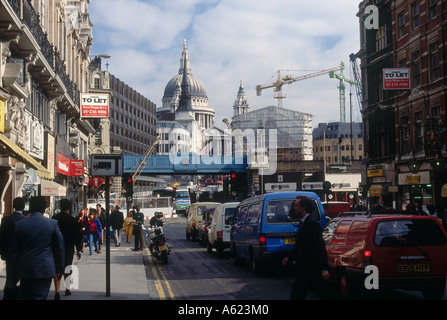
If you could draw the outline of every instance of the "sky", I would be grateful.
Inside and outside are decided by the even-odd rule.
[[[269,85],[275,81],[279,70],[282,76],[298,77],[339,66],[342,61],[346,65],[343,74],[346,78],[354,78],[348,56],[359,51],[359,21],[357,15],[359,1],[351,0],[274,0],[92,0],[89,6],[90,18],[93,24],[93,38],[92,55],[109,54],[110,58],[103,62],[103,70],[107,61],[109,72],[161,107],[164,89],[169,80],[178,73],[184,38],[186,40],[192,74],[201,80],[206,90],[210,106],[214,108],[216,127],[226,128],[221,119],[233,117],[233,105],[242,80],[252,111],[279,103],[272,88],[262,90],[261,97],[256,94],[256,85]],[[324,75],[284,85],[282,93],[287,97],[281,100],[284,108],[313,115],[313,128],[322,122],[340,121],[339,81]],[[346,84],[346,117],[349,122],[350,91],[352,92],[353,120],[360,120],[355,90]]]

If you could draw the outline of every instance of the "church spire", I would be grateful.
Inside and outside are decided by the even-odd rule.
[[[181,68],[182,72],[181,94],[180,97],[179,101],[179,105],[177,111],[186,111],[190,109],[191,103],[191,96],[188,79],[188,71],[189,59],[185,59],[185,53],[186,51],[186,56],[187,58],[186,44],[186,40],[184,40],[184,47],[182,55],[183,57],[183,68]]]
[[[237,95],[237,97],[233,105],[233,115],[235,116],[249,112],[250,112],[250,104],[246,95],[246,93],[243,85],[243,81],[241,79],[240,84],[240,86]]]
[[[186,39],[184,39],[183,42],[183,47],[182,56],[180,60],[180,65],[179,74],[183,74],[185,69],[187,73],[191,73],[190,64],[186,43]]]

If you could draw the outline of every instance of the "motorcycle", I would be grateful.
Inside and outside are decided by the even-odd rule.
[[[167,244],[168,238],[164,236],[163,227],[163,223],[161,218],[164,214],[156,212],[150,223],[150,228],[147,228],[147,235],[150,239],[150,243],[149,248],[152,256],[166,264],[168,263],[168,256],[171,250],[169,250]]]

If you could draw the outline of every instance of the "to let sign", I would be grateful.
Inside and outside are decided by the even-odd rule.
[[[383,70],[383,90],[407,90],[411,89],[410,82],[410,68],[387,68]]]
[[[80,97],[81,99],[81,118],[105,118],[109,117],[109,94],[99,94],[81,93]]]

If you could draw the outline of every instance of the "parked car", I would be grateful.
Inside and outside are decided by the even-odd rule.
[[[211,223],[213,214],[216,208],[217,207],[207,207],[203,212],[202,216],[202,220],[198,225],[198,241],[205,247],[207,246],[208,240],[208,235],[209,227]]]
[[[186,213],[187,217],[186,226],[186,236],[187,240],[196,240],[198,233],[198,225],[202,220],[202,216],[205,209],[209,207],[215,207],[221,204],[217,202],[197,202],[199,203],[194,203],[189,206]]]
[[[379,288],[396,288],[412,290],[421,290],[426,298],[441,298],[445,288],[447,268],[447,234],[437,218],[421,215],[410,215],[402,213],[386,214],[381,213],[373,214],[366,212],[349,212],[331,220],[323,231],[323,238],[325,239],[331,276],[330,280],[337,284],[343,297],[347,297],[365,290],[365,280],[369,273],[365,274],[365,268],[369,265],[377,266]]]
[[[349,202],[335,201],[330,201],[326,202],[322,202],[322,203],[326,216],[332,219],[339,215],[339,214],[343,212],[350,211],[351,205]]]
[[[323,229],[326,224],[326,219],[320,199],[314,192],[279,192],[277,193],[271,193],[244,200],[240,202],[236,209],[234,224],[232,228],[230,240],[230,249],[233,259],[236,263],[245,260],[250,262],[252,271],[260,270],[264,264],[273,262],[280,266],[282,260],[293,247],[298,229],[297,222],[290,219],[289,214],[293,209],[293,205],[297,196],[306,196],[314,201],[314,209],[311,214],[314,219],[319,222]]]
[[[214,247],[217,252],[218,256],[221,256],[225,249],[230,248],[230,234],[234,213],[239,202],[229,202],[218,206],[214,211],[208,231],[208,235],[207,250],[211,254]]]

